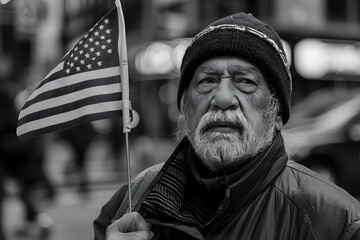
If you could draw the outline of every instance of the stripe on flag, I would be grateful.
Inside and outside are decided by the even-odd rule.
[[[112,102],[108,102],[95,104],[91,105],[87,105],[72,111],[70,111],[55,115],[43,118],[26,123],[18,127],[18,135],[22,135],[29,132],[37,131],[40,129],[47,128],[51,126],[54,128],[57,126],[61,126],[62,123],[71,122],[75,123],[77,119],[81,124],[82,120],[79,116],[79,112],[87,113],[83,116],[91,115],[92,120],[102,119],[102,113],[107,112],[117,114],[122,109],[122,105],[121,101],[116,101]]]
[[[68,94],[74,92],[82,90],[87,88],[106,85],[111,84],[118,83],[118,76],[113,76],[115,77],[111,77],[102,79],[96,79],[96,81],[88,81],[76,84],[70,85],[72,86],[67,86],[56,89],[56,91],[50,91],[42,93],[36,97],[31,100],[30,100],[24,105],[23,109],[28,108],[29,106],[41,101],[52,98]]]
[[[37,118],[41,118],[46,117],[57,114],[67,111],[71,111],[84,106],[88,104],[92,104],[98,102],[103,102],[114,101],[116,100],[121,101],[121,97],[118,93],[119,89],[117,84],[111,84],[113,85],[90,88],[72,94],[68,94],[65,99],[69,101],[63,101],[63,96],[59,97],[59,101],[55,98],[50,99],[46,101],[40,102],[29,107],[26,112],[24,116],[18,120],[18,127],[29,121],[33,121]],[[93,93],[93,91],[99,89],[103,91],[101,95],[97,95]]]
[[[41,87],[36,89],[30,96],[26,102],[30,101],[42,93],[53,90],[63,87],[69,86],[74,84],[79,83],[85,82],[91,80],[96,80],[100,78],[105,78],[110,77],[117,76],[120,74],[119,69],[119,67],[112,67],[112,68],[96,70],[97,71],[91,71],[77,74],[60,78],[55,80],[46,82],[47,83],[41,86]]]

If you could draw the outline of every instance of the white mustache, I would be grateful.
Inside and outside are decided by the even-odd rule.
[[[248,123],[244,116],[241,112],[237,111],[228,110],[224,111],[219,110],[217,111],[212,111],[205,114],[201,119],[200,124],[199,122],[200,132],[203,133],[212,128],[217,127],[230,127],[239,129],[241,131],[243,130],[245,125],[248,125]]]

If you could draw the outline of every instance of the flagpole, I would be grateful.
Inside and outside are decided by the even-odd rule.
[[[121,83],[123,111],[122,118],[123,116],[123,133],[125,134],[126,152],[126,160],[127,178],[128,190],[129,212],[133,211],[132,210],[131,178],[130,157],[128,134],[131,130],[130,119],[130,115],[131,103],[129,99],[129,83],[128,64],[127,49],[126,42],[126,38],[125,23],[122,9],[120,0],[116,0],[115,3],[117,7],[119,26],[118,24],[119,34],[118,43],[119,57],[120,71],[121,79]]]

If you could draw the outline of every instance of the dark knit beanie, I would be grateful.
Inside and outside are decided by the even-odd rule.
[[[218,56],[236,56],[244,58],[256,65],[262,72],[265,78],[274,90],[280,102],[284,125],[290,117],[290,108],[292,88],[291,76],[288,64],[280,38],[272,27],[262,22],[250,14],[238,13],[218,20],[211,24],[194,37],[187,49],[182,60],[178,93],[178,106],[180,109],[182,96],[189,85],[195,71],[198,66],[210,58]]]

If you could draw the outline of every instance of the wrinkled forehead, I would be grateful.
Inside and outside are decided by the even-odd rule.
[[[218,73],[223,73],[224,71],[231,72],[236,72],[253,73],[262,74],[261,70],[254,64],[246,60],[239,57],[229,57],[223,56],[225,57],[218,57],[209,59],[205,61],[197,67],[195,73],[197,72]]]

